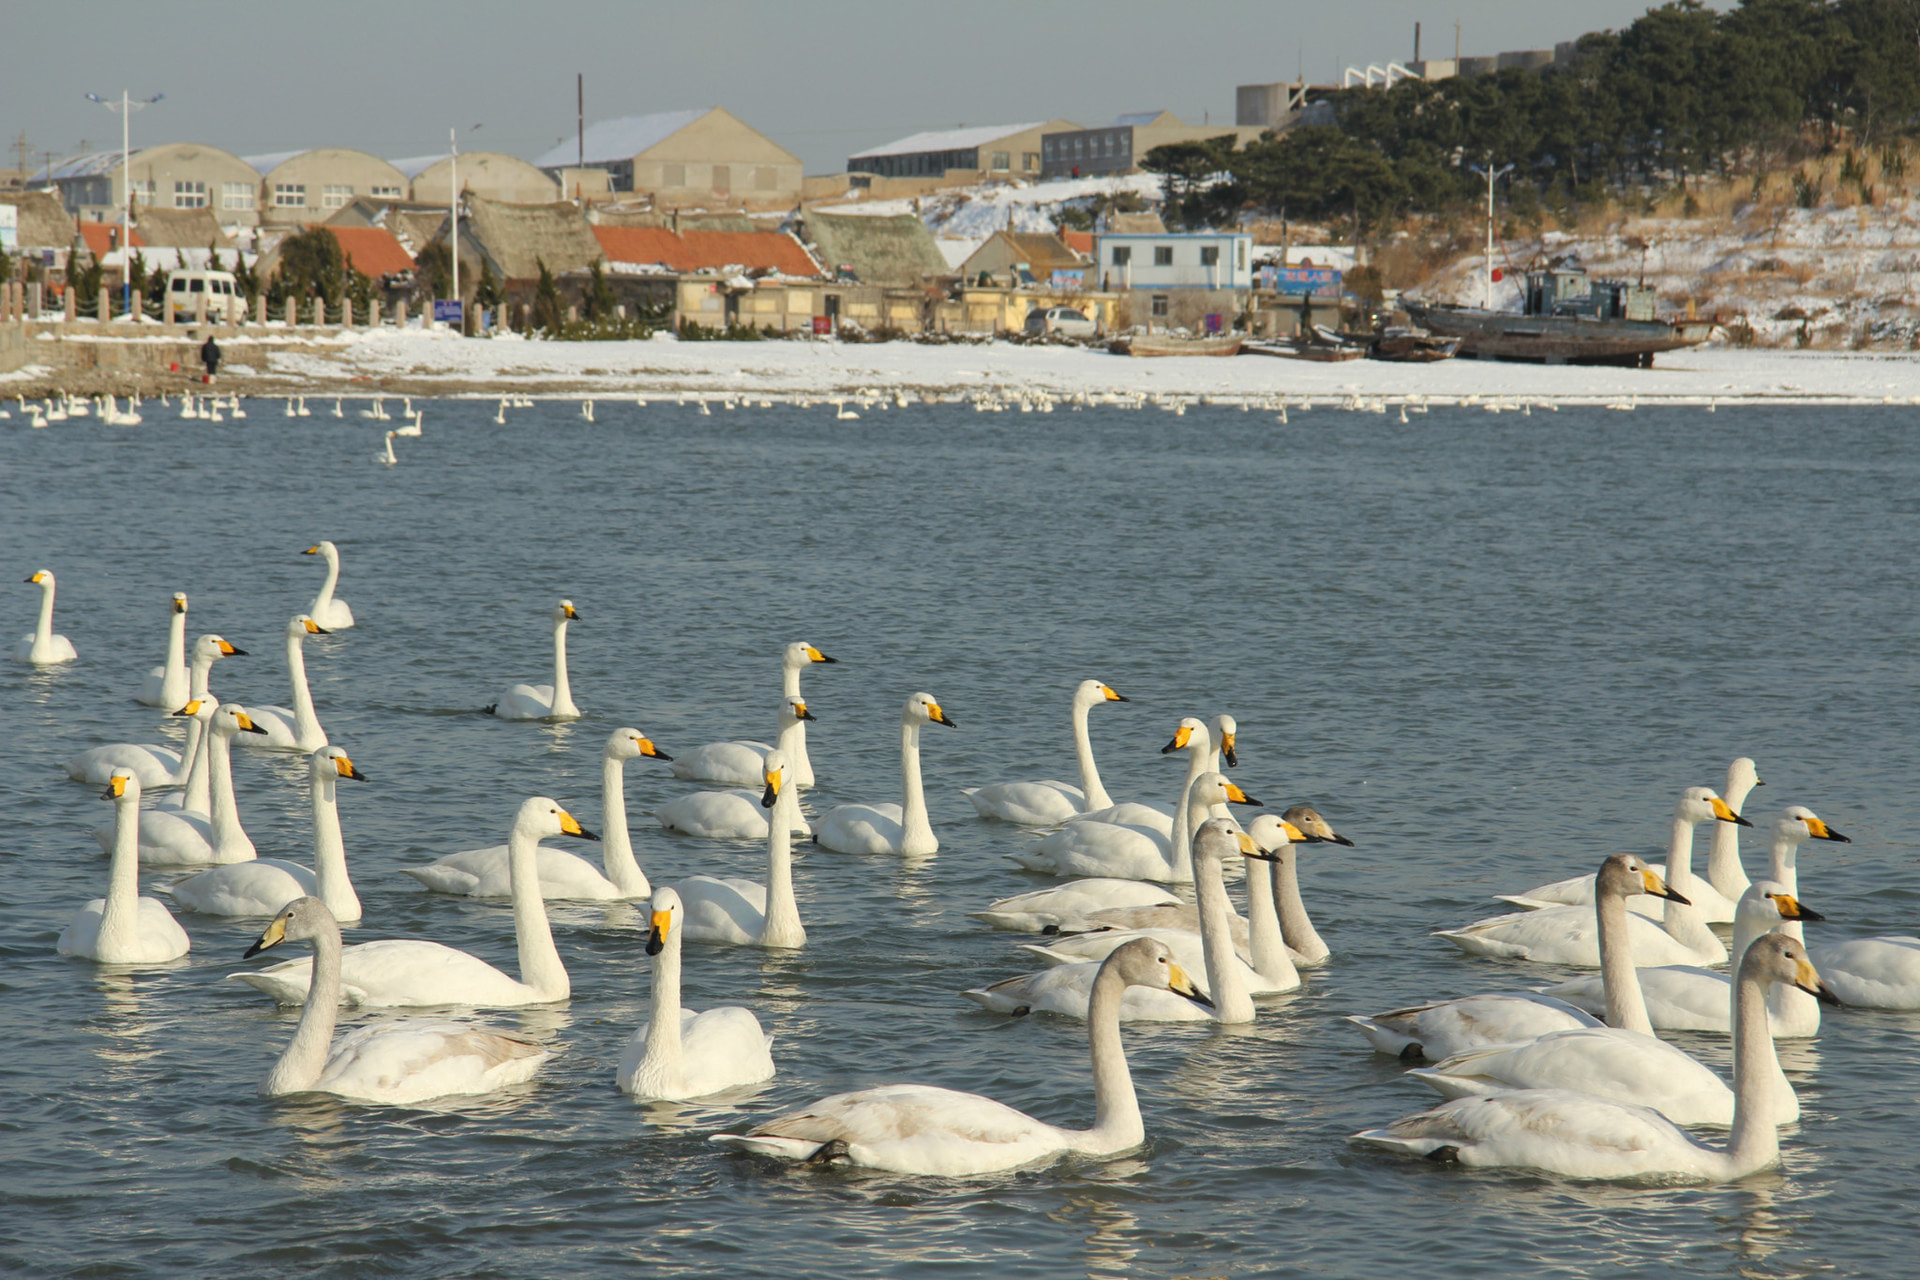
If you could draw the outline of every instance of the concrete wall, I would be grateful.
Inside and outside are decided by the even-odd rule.
[[[262,225],[279,226],[324,221],[357,196],[396,200],[407,199],[408,179],[389,162],[362,151],[345,148],[321,148],[295,155],[260,177],[259,218]],[[299,198],[300,204],[280,204],[278,188],[288,188],[286,199]]]
[[[800,199],[804,179],[800,159],[724,110],[715,109],[633,159],[633,190],[653,194],[656,204],[674,206],[722,204],[732,206],[789,207]]]
[[[415,202],[446,205],[450,202],[449,176],[456,176],[462,190],[487,199],[516,204],[552,203],[562,198],[559,186],[543,172],[524,160],[500,153],[478,151],[459,156],[456,164],[444,158],[416,174],[411,184],[411,199]]]
[[[1189,289],[1160,291],[1137,289],[1121,294],[1116,328],[1141,327],[1157,333],[1181,327],[1196,335],[1203,334],[1206,315],[1213,314],[1221,315],[1222,331],[1230,330],[1236,320],[1246,308],[1250,294],[1246,291]],[[1165,315],[1154,314],[1155,297],[1166,298]]]

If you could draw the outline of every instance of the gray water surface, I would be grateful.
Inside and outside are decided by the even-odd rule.
[[[1892,1276],[1913,1266],[1920,1015],[1835,1011],[1816,1040],[1782,1045],[1805,1109],[1778,1170],[1723,1188],[1622,1187],[1450,1170],[1351,1149],[1346,1136],[1434,1101],[1340,1020],[1419,999],[1551,981],[1557,971],[1464,958],[1428,931],[1494,913],[1490,896],[1589,869],[1617,849],[1659,854],[1679,788],[1719,784],[1729,758],[1750,753],[1767,782],[1748,814],[1804,802],[1855,841],[1803,852],[1801,897],[1828,917],[1813,940],[1917,930],[1916,613],[1912,556],[1920,499],[1911,410],[1801,408],[1382,416],[1097,410],[1030,415],[928,405],[835,422],[831,410],[642,408],[601,400],[592,425],[567,401],[494,418],[491,402],[437,402],[393,469],[375,465],[375,423],[285,418],[274,401],[237,423],[180,422],[150,401],[143,428],[0,426],[0,600],[8,645],[33,624],[36,567],[60,576],[57,623],[82,656],[67,668],[0,672],[0,1274],[30,1276],[1176,1276],[1181,1275]],[[424,894],[398,868],[501,839],[521,798],[549,793],[599,827],[599,747],[615,727],[638,726],[670,753],[723,737],[771,737],[781,647],[806,639],[842,661],[808,671],[814,808],[898,796],[898,711],[909,692],[931,691],[960,726],[922,734],[938,856],[912,865],[804,848],[795,874],[810,945],[798,955],[690,947],[687,1003],[748,1005],[774,1035],[778,1077],[759,1090],[692,1105],[637,1104],[612,1087],[613,1066],[648,1000],[642,909],[558,904],[551,915],[575,994],[566,1006],[479,1015],[561,1049],[536,1082],[496,1096],[408,1110],[255,1095],[295,1016],[226,980],[261,923],[183,916],[194,950],[177,966],[121,971],[56,956],[54,938],[106,878],[90,829],[110,812],[60,764],[84,746],[180,734],[131,697],[162,653],[169,593],[191,594],[190,635],[215,630],[252,653],[214,668],[223,700],[287,702],[281,628],[317,590],[322,568],[301,549],[332,538],[359,626],[306,645],[320,719],[374,781],[340,791],[347,849],[367,917],[350,939],[427,936],[513,968],[509,908]],[[1007,778],[1074,776],[1065,700],[1090,675],[1134,700],[1093,713],[1095,751],[1114,797],[1171,800],[1183,765],[1158,753],[1183,714],[1238,716],[1242,787],[1277,806],[1311,800],[1359,847],[1304,856],[1308,903],[1336,958],[1246,1028],[1134,1025],[1124,1033],[1149,1137],[1130,1157],[960,1182],[780,1166],[709,1147],[706,1135],[848,1087],[908,1079],[979,1091],[1063,1125],[1093,1119],[1081,1025],[986,1015],[955,993],[1033,967],[964,913],[1043,882],[1006,859],[1027,835],[975,819],[959,788]],[[666,837],[641,812],[689,786],[635,761],[627,783],[636,852],[656,884],[701,871],[761,875],[760,848]],[[309,857],[305,761],[246,751],[235,766],[243,818],[263,855]],[[550,606],[564,594],[582,613],[569,638],[577,724],[509,724],[473,714],[514,682],[548,678]],[[1724,1039],[1675,1037],[1724,1071]]]

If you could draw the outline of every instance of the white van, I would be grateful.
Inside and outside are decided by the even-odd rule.
[[[206,297],[206,314],[211,319],[223,319],[229,314],[239,293],[234,275],[230,271],[179,271],[169,276],[168,293],[177,319],[192,320],[197,316],[201,297]]]

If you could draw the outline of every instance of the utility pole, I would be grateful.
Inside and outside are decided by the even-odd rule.
[[[32,152],[32,145],[28,142],[26,133],[22,131],[17,137],[13,144],[18,160],[18,167],[21,172],[21,180],[23,187],[26,179],[29,175],[28,170],[29,159]]]
[[[459,191],[457,180],[457,134],[454,127],[449,127],[450,147],[450,166],[449,170],[451,227],[450,243],[452,266],[452,291],[455,302],[461,301],[459,282]],[[461,319],[461,332],[464,333],[464,313]]]
[[[157,94],[146,100],[132,101],[125,89],[118,104],[91,93],[85,95],[94,102],[120,113],[123,125],[123,157],[121,169],[122,195],[122,231],[120,239],[120,248],[123,258],[123,300],[129,317],[133,314],[131,298],[131,246],[130,242],[132,199],[130,160],[130,119],[133,112],[159,102],[165,94]],[[109,318],[103,315],[99,319],[104,322]]]
[[[1485,290],[1484,305],[1490,312],[1493,308],[1494,262],[1493,256],[1494,240],[1494,187],[1497,179],[1512,171],[1516,166],[1511,163],[1495,170],[1490,156],[1485,166],[1475,165],[1468,166],[1471,172],[1483,174],[1487,180],[1486,267],[1484,286]]]
[[[577,73],[576,83],[577,101],[577,167],[584,169],[584,73]]]

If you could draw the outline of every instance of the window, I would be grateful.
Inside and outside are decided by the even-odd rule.
[[[1112,250],[1112,265],[1121,266],[1129,265],[1131,260],[1131,246],[1115,246]]]
[[[177,209],[196,209],[208,207],[207,184],[202,181],[175,181],[173,195],[173,207]]]
[[[1235,242],[1237,246],[1236,257],[1236,267],[1243,270],[1247,267],[1247,242],[1243,240]]]
[[[1202,266],[1217,266],[1219,259],[1219,251],[1217,246],[1203,246],[1200,250],[1200,261]]]
[[[1085,141],[1084,137],[1076,136],[1073,141],[1073,146],[1074,154],[1077,158],[1084,155]]]
[[[725,193],[730,191],[730,165],[717,164],[712,166],[711,187],[717,193]]]
[[[353,189],[351,185],[328,184],[323,186],[323,208],[331,210],[345,207],[353,198]]]
[[[1167,295],[1151,295],[1151,313],[1154,318],[1166,318],[1169,314],[1169,299]]]
[[[273,206],[280,208],[305,208],[307,204],[305,184],[294,184],[276,183],[274,189]]]
[[[130,195],[137,201],[148,204],[153,203],[154,199],[155,184],[152,179],[131,181],[128,185]]]
[[[369,193],[372,199],[389,200],[399,200],[404,199],[403,188],[396,186],[388,186],[376,185],[371,187]]]
[[[1171,266],[1173,262],[1173,250],[1171,246],[1155,246],[1154,251],[1154,266]]]
[[[997,151],[992,153],[992,169],[998,173],[1010,170],[1010,153]]]
[[[1043,153],[1047,158],[1051,158],[1055,155],[1056,147],[1056,140],[1050,136],[1043,139]]]
[[[254,209],[257,201],[257,189],[254,184],[241,182],[223,182],[221,208],[226,211],[244,211]]]
[[[682,164],[662,164],[662,171],[661,186],[668,188],[683,188],[686,184],[686,166]]]
[[[1025,172],[1034,173],[1039,171],[1041,166],[1041,156],[1037,153],[1023,153],[1023,165]]]

